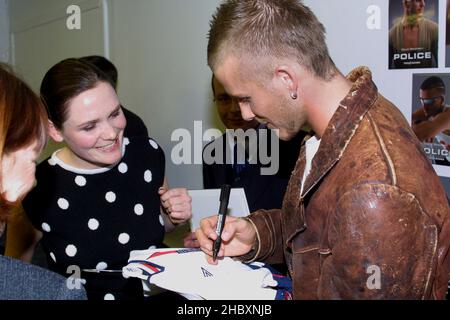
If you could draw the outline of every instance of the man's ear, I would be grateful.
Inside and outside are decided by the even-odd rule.
[[[286,65],[280,65],[282,66],[278,66],[275,70],[275,77],[278,81],[281,86],[287,89],[289,93],[294,93],[298,92],[298,79],[293,69]]]
[[[56,142],[62,142],[64,139],[59,129],[56,128],[56,127],[51,120],[49,120],[48,131],[49,136]]]

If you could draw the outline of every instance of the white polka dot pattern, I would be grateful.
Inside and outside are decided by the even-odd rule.
[[[135,214],[139,216],[143,214],[144,210],[144,208],[142,204],[136,204],[134,208],[134,210]]]
[[[51,229],[50,225],[44,222],[41,226],[43,231],[48,232],[52,231],[51,230]]]
[[[99,221],[97,219],[93,218],[92,218],[88,221],[88,225],[89,229],[94,231],[98,229],[99,225]]]
[[[99,270],[103,270],[107,269],[107,263],[103,262],[100,262],[96,265],[96,269]]]
[[[75,183],[79,186],[82,187],[86,185],[87,181],[85,177],[81,176],[77,176],[75,179]]]
[[[121,163],[118,167],[119,172],[123,173],[123,174],[127,172],[128,171],[128,167],[126,163]]]
[[[104,300],[115,300],[115,298],[113,294],[108,293],[108,295],[107,293],[104,297]]]
[[[111,203],[115,202],[116,198],[116,194],[114,192],[110,191],[106,193],[105,197],[108,202]]]
[[[129,251],[138,248],[144,249],[148,247],[155,248],[154,244],[160,244],[163,240],[165,217],[160,211],[160,197],[156,191],[157,187],[162,185],[164,177],[160,173],[164,168],[164,157],[162,148],[153,139],[136,137],[128,140],[124,137],[122,141],[122,157],[116,165],[98,169],[79,169],[68,166],[55,156],[55,167],[45,162],[39,172],[39,177],[55,175],[56,179],[43,179],[39,181],[37,196],[33,197],[36,203],[30,203],[30,207],[49,211],[35,222],[49,242],[47,254],[50,266],[63,270],[64,266],[75,265],[85,268],[103,271],[116,268],[112,263],[119,257],[125,261],[129,258]],[[99,299],[119,300],[116,284],[108,285],[101,294]],[[107,245],[110,249],[106,252],[101,252],[97,248]],[[64,237],[76,232],[79,237]],[[46,190],[56,190],[55,194],[51,195]],[[113,212],[122,212],[114,216]],[[53,180],[58,184],[56,189]],[[87,285],[95,286],[94,282]],[[126,180],[131,183],[122,183]]]
[[[130,236],[126,233],[121,233],[118,238],[119,243],[123,244],[127,244],[129,241],[130,240]]]
[[[158,149],[158,144],[154,141],[150,139],[149,142],[152,147],[156,150]]]
[[[69,203],[66,199],[62,198],[59,198],[57,202],[58,205],[61,209],[66,210],[69,208]]]
[[[77,248],[73,245],[68,245],[65,250],[66,254],[70,257],[74,257],[75,256],[77,252]]]
[[[144,174],[144,180],[148,183],[152,181],[152,174],[150,170],[146,170]]]

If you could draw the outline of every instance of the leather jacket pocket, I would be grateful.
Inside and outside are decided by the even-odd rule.
[[[313,235],[311,231],[308,229],[301,233],[297,233],[293,238],[291,243],[292,247],[292,269],[293,273],[291,273],[293,280],[293,289],[294,297],[300,297],[308,299],[317,299],[317,289],[320,272],[320,253],[319,255],[320,245],[317,241],[317,237]]]

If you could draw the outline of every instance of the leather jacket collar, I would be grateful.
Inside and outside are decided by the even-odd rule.
[[[374,103],[377,98],[378,91],[376,86],[373,82],[370,70],[366,67],[358,67],[351,71],[347,78],[354,83],[349,93],[340,103],[338,108],[329,123],[322,137],[320,146],[312,161],[311,171],[307,178],[301,195],[301,199],[305,198],[309,192],[333,167],[338,162],[359,126],[364,116]],[[304,151],[302,147],[302,154],[304,157]]]

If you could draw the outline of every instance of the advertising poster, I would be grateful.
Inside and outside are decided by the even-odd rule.
[[[436,165],[450,166],[450,106],[445,103],[450,100],[448,92],[445,88],[450,88],[450,74],[437,73],[435,74],[414,74],[412,88],[412,119],[411,123],[414,132],[421,142],[424,150],[431,162]]]
[[[445,66],[448,67],[450,67],[450,0],[447,0],[446,23],[446,53],[445,51],[446,61]]]
[[[389,0],[389,69],[434,68],[438,66],[438,36],[439,32],[438,19],[438,0]]]

